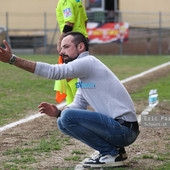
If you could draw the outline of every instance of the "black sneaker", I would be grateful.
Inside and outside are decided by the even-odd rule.
[[[115,156],[107,155],[101,156],[103,155],[99,154],[94,158],[91,158],[86,161],[83,163],[83,167],[87,168],[92,167],[92,168],[94,167],[98,168],[96,167],[113,167],[124,166],[123,158],[121,161],[122,156],[119,154]]]
[[[121,160],[126,160],[128,158],[124,147],[120,148],[117,148],[119,152],[119,156],[115,159],[118,161]]]

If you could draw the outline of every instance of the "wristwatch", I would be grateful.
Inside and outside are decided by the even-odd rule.
[[[9,64],[15,64],[16,62],[16,57],[13,53],[12,56],[9,61]]]

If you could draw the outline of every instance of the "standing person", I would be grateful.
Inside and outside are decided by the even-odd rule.
[[[87,30],[86,31],[87,21],[88,19],[84,8],[82,3],[81,0],[59,0],[58,4],[56,8],[56,14],[58,23],[60,28],[61,34],[61,36],[58,42],[57,47],[58,52],[60,52],[61,48],[61,41],[65,33],[66,34],[67,32],[74,31],[81,32],[86,38],[88,37]]]
[[[64,35],[68,32],[73,31],[77,31],[82,33],[86,38],[88,37],[86,28],[88,19],[84,8],[82,4],[81,0],[59,0],[56,9],[56,14],[58,23],[60,28],[61,34],[61,35],[58,42],[57,47],[58,52],[60,52],[61,48],[61,42]],[[78,80],[76,79],[69,79],[60,81],[59,80],[55,81],[55,90],[57,91],[56,96],[56,101],[58,102],[61,97],[62,99],[61,101],[64,99],[62,96],[67,96],[66,98],[67,104],[71,103],[72,102],[75,95],[76,90],[77,90],[73,84]],[[66,89],[66,91],[63,95],[63,92],[61,91],[56,90],[59,89]]]
[[[63,133],[72,137],[86,144],[100,153],[95,158],[90,158],[82,165],[86,167],[97,167],[122,166],[127,158],[126,152],[124,147],[133,143],[136,139],[139,133],[139,129],[136,115],[133,103],[130,96],[120,81],[113,72],[112,72],[99,60],[88,53],[88,43],[84,35],[78,32],[68,32],[63,38],[61,45],[61,49],[60,53],[64,61],[67,61],[67,64],[52,65],[45,63],[29,61],[12,55],[8,44],[4,41],[6,49],[0,48],[0,61],[12,64],[25,70],[46,78],[53,79],[78,78],[78,83],[76,83],[77,91],[73,102],[62,111],[59,110],[55,105],[44,102],[39,105],[40,110],[39,111],[53,117],[57,117],[57,123],[59,128]],[[94,111],[90,111],[86,110],[88,105],[93,107]]]

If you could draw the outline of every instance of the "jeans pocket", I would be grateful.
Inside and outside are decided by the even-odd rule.
[[[129,135],[127,135],[126,139],[127,143],[126,141],[127,145],[127,146],[133,143],[137,138],[138,134],[136,132],[132,131],[131,132]]]
[[[107,141],[111,144],[115,146],[120,147],[128,146],[127,139],[125,134],[121,134],[123,135],[117,135],[109,136],[107,139]]]
[[[128,129],[129,130],[125,130],[124,128],[124,132],[121,134],[112,135],[108,136],[107,141],[111,144],[118,147],[123,147],[128,146],[133,143],[136,139],[138,135],[137,133]]]

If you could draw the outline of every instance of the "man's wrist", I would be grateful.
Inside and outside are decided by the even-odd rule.
[[[15,64],[16,62],[16,57],[13,53],[9,61],[9,64]]]
[[[65,25],[63,29],[63,33],[71,32],[73,29],[73,27],[69,25]]]
[[[58,113],[56,117],[57,117],[57,118],[61,116],[61,110],[58,110]]]

